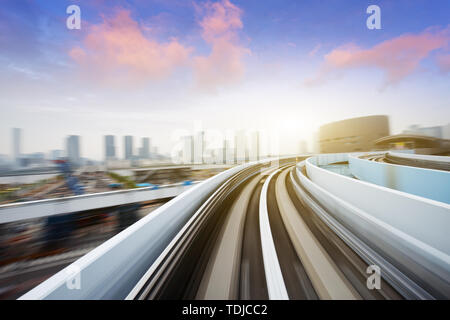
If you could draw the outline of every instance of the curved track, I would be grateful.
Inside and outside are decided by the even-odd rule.
[[[408,166],[429,169],[446,171],[450,171],[450,162],[446,161],[433,160],[427,159],[421,159],[417,158],[417,159],[405,157],[398,156],[388,153],[380,154],[363,156],[361,157],[372,161],[381,162],[398,165]]]
[[[295,158],[282,163],[280,168],[257,165],[248,168],[236,174],[214,192],[177,235],[130,293],[127,299],[357,299],[395,299],[402,298],[383,280],[383,290],[368,290],[366,284],[366,263],[336,235],[306,204],[294,189],[299,187],[293,172]]]

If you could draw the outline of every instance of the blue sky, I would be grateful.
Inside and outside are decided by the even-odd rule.
[[[69,134],[81,134],[83,156],[102,159],[102,136],[106,134],[148,136],[165,152],[170,152],[176,131],[190,130],[200,122],[202,127],[220,130],[273,127],[283,139],[282,152],[294,152],[300,138],[311,142],[314,132],[321,124],[348,117],[372,114],[390,114],[392,132],[399,132],[409,124],[444,125],[450,120],[450,75],[448,71],[450,31],[450,2],[417,0],[387,1],[335,0],[317,1],[283,0],[279,1],[235,0],[206,1],[154,0],[117,1],[5,0],[0,11],[0,127],[0,154],[10,154],[10,127],[24,128],[24,152],[44,151],[63,148],[63,138]],[[67,30],[66,25],[66,7],[75,3],[81,7],[82,30]],[[369,30],[366,26],[366,7],[376,3],[381,9],[382,30]]]

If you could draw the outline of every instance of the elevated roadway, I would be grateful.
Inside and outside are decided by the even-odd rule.
[[[302,299],[450,299],[450,263],[447,232],[450,214],[450,206],[347,177],[321,168],[317,165],[349,160],[349,155],[326,155],[311,157],[288,157],[280,159],[267,159],[238,166],[223,172],[191,188],[75,262],[71,266],[80,271],[81,290],[67,290],[66,283],[72,279],[65,269],[24,295],[22,299]],[[374,289],[367,285],[368,268],[374,265],[381,269],[379,289]]]

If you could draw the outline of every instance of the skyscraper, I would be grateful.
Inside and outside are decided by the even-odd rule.
[[[150,157],[150,140],[148,137],[144,137],[143,139],[142,137],[142,146],[140,150],[140,155],[139,153],[140,158],[145,159],[149,159]]]
[[[260,149],[259,132],[257,131],[253,131],[250,136],[249,153],[249,160],[252,161],[258,161],[260,157]]]
[[[200,131],[199,133],[198,131],[194,144],[194,162],[197,163],[204,163],[204,131]]]
[[[77,135],[71,135],[67,137],[66,144],[66,152],[68,159],[71,163],[71,164],[76,166],[81,164],[80,149],[80,137]]]
[[[235,162],[234,155],[235,149],[236,148],[232,147],[232,143],[228,138],[226,141],[225,139],[226,144],[225,151],[225,163],[228,164],[234,164]]]
[[[115,137],[112,135],[106,135],[105,138],[105,160],[110,160],[115,159],[116,155],[115,142]]]
[[[125,136],[124,139],[124,156],[125,160],[130,160],[133,156],[133,137],[131,136]]]
[[[222,142],[222,145],[217,148],[218,149],[213,150],[213,155],[214,157],[213,162],[219,164],[226,164],[227,160],[228,141],[225,138]]]
[[[225,138],[223,141],[222,158],[222,163],[225,164],[227,163],[228,151],[229,147],[228,143],[229,144],[227,140]]]
[[[12,131],[12,153],[13,159],[15,164],[18,165],[20,164],[21,146],[21,129],[19,128],[13,128]]]

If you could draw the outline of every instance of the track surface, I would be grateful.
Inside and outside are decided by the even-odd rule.
[[[173,242],[147,273],[147,277],[133,291],[128,298],[141,299],[241,299],[245,300],[264,299],[401,299],[400,295],[382,279],[383,290],[369,290],[366,285],[367,275],[367,264],[349,247],[312,211],[295,190],[299,186],[292,172],[295,162],[279,167],[261,168],[260,172],[250,171],[235,176],[233,182],[239,186],[232,189],[224,185],[202,206]]]

